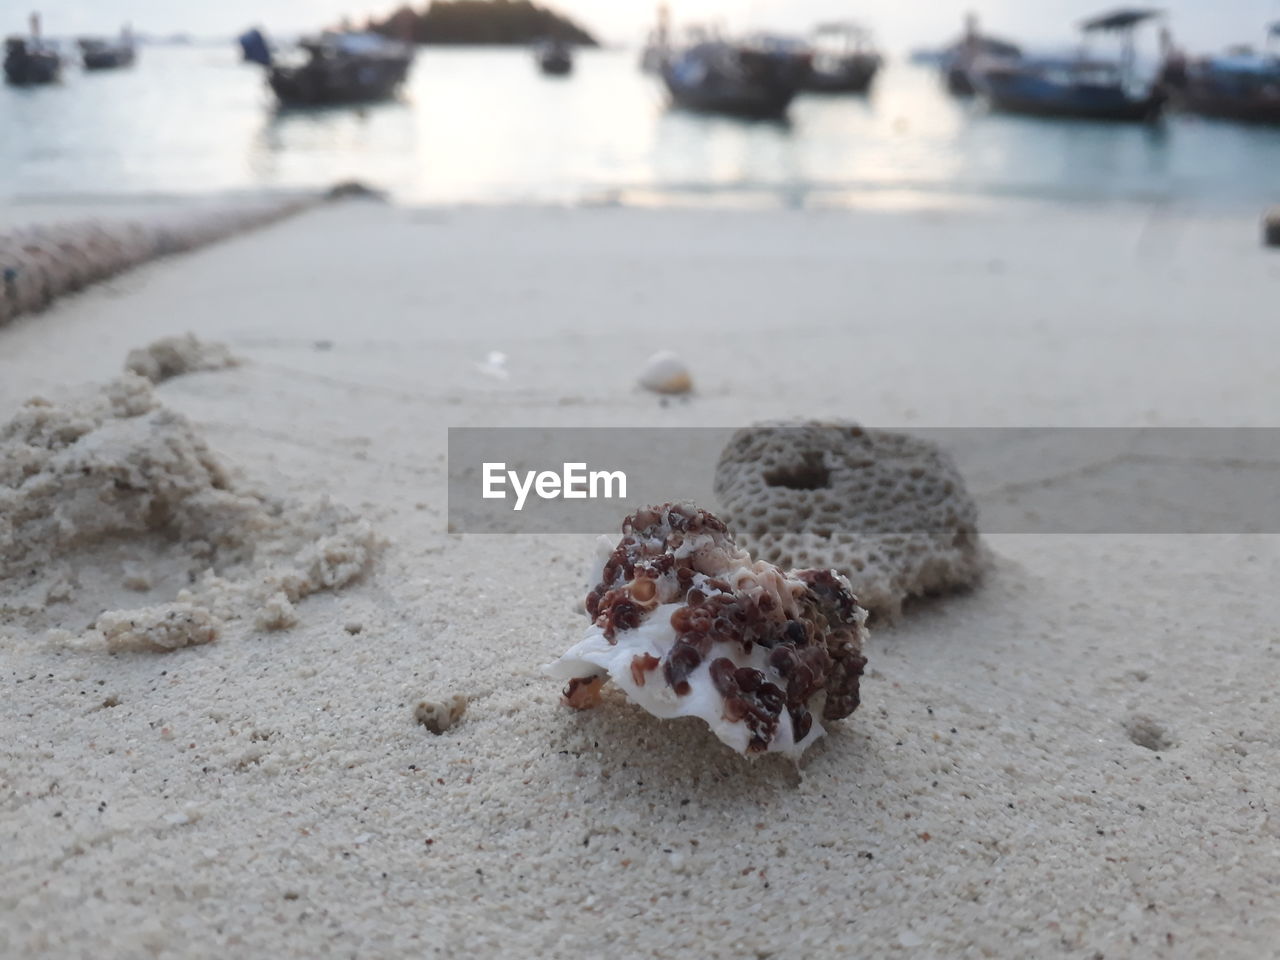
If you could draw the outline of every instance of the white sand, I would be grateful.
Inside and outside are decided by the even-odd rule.
[[[331,494],[393,539],[371,578],[297,603],[298,625],[278,632],[231,620],[214,642],[165,654],[75,649],[0,621],[0,956],[722,956],[1267,956],[1278,939],[1280,634],[1274,604],[1280,544],[1275,537],[995,537],[996,572],[978,592],[924,607],[871,638],[863,707],[809,753],[800,776],[784,761],[745,762],[694,721],[660,723],[614,697],[584,715],[565,710],[538,667],[576,640],[585,537],[465,537],[445,535],[445,427],[493,424],[731,425],[780,416],[853,417],[872,424],[1271,424],[1279,366],[1274,309],[1280,258],[1262,251],[1249,218],[1192,221],[1123,211],[1022,209],[967,216],[516,210],[400,210],[359,205],[326,210],[131,274],[0,330],[0,418],[28,396],[118,375],[128,350],[184,331],[225,342],[246,365],[177,377],[156,389],[236,469],[280,498]],[[643,359],[662,347],[687,355],[698,395],[666,405],[633,385]],[[414,720],[417,703],[467,697],[460,722],[438,736]],[[173,599],[122,586],[99,597],[101,610]],[[494,349],[508,354],[507,381],[475,368]]]

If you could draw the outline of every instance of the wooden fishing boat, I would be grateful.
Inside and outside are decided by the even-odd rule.
[[[299,61],[278,63],[260,31],[254,30],[239,38],[245,59],[266,66],[268,84],[283,106],[320,106],[375,102],[393,97],[407,78],[414,57],[413,46],[370,33],[328,33],[302,41],[298,46],[303,58]]]
[[[710,39],[668,56],[661,66],[662,77],[674,104],[689,110],[763,119],[782,118],[810,72],[810,55],[787,46],[758,41],[738,43]]]
[[[1080,25],[1086,35],[1101,32],[1119,33],[1123,46],[1119,60],[1100,59],[1083,52],[1074,57],[1005,59],[975,63],[970,71],[976,88],[993,110],[1039,116],[1134,122],[1157,119],[1167,98],[1164,87],[1153,79],[1144,83],[1135,76],[1132,33],[1137,26],[1159,15],[1156,11],[1125,9],[1093,18]]]
[[[814,32],[811,68],[803,84],[804,91],[823,93],[867,93],[884,60],[872,44],[869,31],[860,25],[852,22],[836,22],[819,25]]]
[[[1166,57],[1162,78],[1174,106],[1185,112],[1249,123],[1280,124],[1280,54],[1270,51],[1256,52],[1246,46],[1229,51],[1226,55],[1189,59],[1180,53],[1172,52]],[[1270,42],[1280,38],[1280,22],[1271,26],[1268,33]]]
[[[84,69],[89,71],[117,69],[133,65],[136,58],[136,47],[130,32],[127,26],[117,39],[86,37],[80,38],[77,42],[81,52],[81,58]]]
[[[977,92],[972,73],[976,63],[1008,62],[1022,57],[1022,49],[1012,42],[982,33],[976,15],[970,14],[965,18],[963,35],[939,53],[936,62],[948,92],[957,97],[973,97]]]
[[[538,45],[535,54],[538,65],[542,73],[551,76],[566,76],[572,72],[574,64],[573,51],[569,44],[553,38]]]
[[[3,66],[7,84],[18,86],[29,86],[55,83],[60,79],[63,60],[56,48],[42,39],[40,18],[37,13],[30,16],[30,36],[11,36],[5,40],[5,56]]]

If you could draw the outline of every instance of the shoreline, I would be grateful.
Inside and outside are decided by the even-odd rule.
[[[573,203],[547,202],[503,203],[498,201],[421,204],[406,203],[355,181],[313,190],[228,191],[184,196],[174,194],[31,196],[0,204],[0,245],[9,243],[11,255],[25,244],[86,246],[61,264],[53,251],[38,253],[35,266],[48,275],[40,284],[44,294],[15,288],[23,261],[0,253],[7,286],[0,291],[28,305],[0,304],[0,322],[33,309],[40,313],[48,303],[150,262],[230,237],[333,199],[335,189],[355,189],[358,199],[370,197],[390,204],[400,218],[420,219],[463,217],[549,217],[616,213],[632,217],[708,218],[717,216],[845,219],[860,232],[872,220],[901,233],[901,224],[954,223],[969,217],[982,224],[1008,224],[1045,217],[1072,224],[1095,219],[1139,233],[1137,248],[1144,258],[1167,256],[1169,243],[1182,244],[1190,227],[1234,224],[1238,235],[1224,238],[1238,254],[1247,251],[1239,238],[1252,230],[1259,243],[1269,209],[1222,205],[1184,208],[1163,203],[1128,200],[1085,203],[1024,197],[983,198],[967,201],[878,192],[862,205],[789,203],[774,190],[754,197],[737,189],[728,195],[682,195],[683,202],[671,205],[642,192],[626,196],[615,193],[583,197]],[[118,255],[107,249],[142,244],[156,252]]]
[[[387,191],[387,201],[403,209],[449,211],[486,210],[568,210],[608,208],[669,211],[766,212],[794,211],[907,214],[915,212],[996,213],[1021,209],[1040,209],[1052,212],[1161,213],[1193,219],[1265,214],[1277,198],[1250,200],[1163,194],[1109,196],[1097,193],[1068,192],[1050,193],[1039,190],[937,187],[921,184],[854,185],[813,183],[795,187],[773,184],[601,184],[544,194],[489,188],[486,192],[454,197],[423,197],[412,191]],[[152,213],[161,209],[186,209],[247,202],[288,201],[326,192],[333,183],[321,182],[312,186],[247,188],[206,192],[30,193],[0,197],[0,229],[67,216]],[[6,225],[5,218],[21,213],[22,219]]]

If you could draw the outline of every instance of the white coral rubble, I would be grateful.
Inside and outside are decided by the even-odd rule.
[[[107,611],[98,617],[94,628],[101,632],[110,651],[172,651],[183,647],[208,643],[216,639],[221,624],[207,609],[188,603],[177,602],[130,610]]]
[[[255,619],[264,629],[284,629],[298,620],[293,605],[311,593],[342,588],[368,571],[384,542],[365,521],[326,499],[309,504],[273,498],[238,481],[209,448],[193,423],[159,404],[147,379],[131,374],[61,405],[37,398],[25,404],[7,424],[0,424],[0,583],[0,614],[19,615],[32,630],[82,623],[104,610],[130,603],[119,599],[122,590],[140,591],[207,611],[215,620]],[[123,610],[111,636],[126,637],[123,621],[148,619],[150,607],[134,616]],[[174,646],[164,639],[139,646],[168,649]]]

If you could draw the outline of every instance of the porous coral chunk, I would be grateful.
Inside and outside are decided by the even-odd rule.
[[[979,580],[988,560],[977,530],[977,509],[951,456],[931,441],[901,433],[867,429],[851,423],[808,422],[796,424],[762,424],[737,431],[720,456],[714,485],[727,521],[734,525],[740,541],[753,553],[781,566],[832,567],[848,578],[862,605],[888,621],[900,616],[903,600],[969,586]]]

